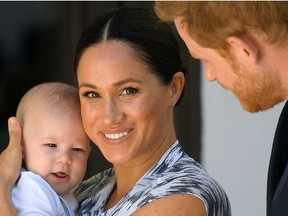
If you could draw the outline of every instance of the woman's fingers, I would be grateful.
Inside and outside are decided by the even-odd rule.
[[[17,179],[19,175],[21,167],[22,160],[21,141],[21,129],[18,121],[15,116],[8,119],[9,142],[9,144],[5,150],[1,153],[0,158],[0,186],[10,192]]]

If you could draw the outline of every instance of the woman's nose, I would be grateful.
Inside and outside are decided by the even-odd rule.
[[[103,108],[104,117],[104,123],[109,124],[114,124],[120,122],[123,118],[123,113],[120,108],[119,103],[117,100],[108,100]]]

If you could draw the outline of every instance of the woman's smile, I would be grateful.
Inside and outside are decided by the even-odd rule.
[[[115,140],[119,139],[129,134],[128,133],[126,130],[126,132],[116,133],[104,134],[106,138],[110,139]]]

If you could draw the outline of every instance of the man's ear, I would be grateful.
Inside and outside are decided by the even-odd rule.
[[[249,61],[254,64],[257,64],[259,59],[259,50],[255,42],[248,38],[249,37],[243,37],[231,36],[227,38],[227,42],[230,44],[231,48],[231,52],[233,53],[235,57],[237,57],[240,62],[245,62]]]

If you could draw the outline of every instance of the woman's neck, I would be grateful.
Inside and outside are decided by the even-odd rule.
[[[166,141],[156,149],[153,152],[153,154],[144,154],[126,164],[114,164],[114,168],[116,181],[115,186],[106,204],[105,211],[117,204],[134,186],[145,174],[149,170],[156,164],[163,155],[171,146],[175,142],[176,138],[174,136],[174,139],[170,139],[169,142]]]

